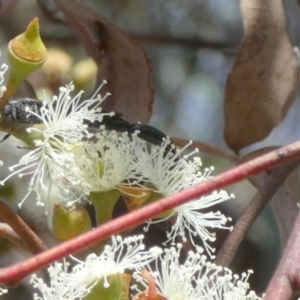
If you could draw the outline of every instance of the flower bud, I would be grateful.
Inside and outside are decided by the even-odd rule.
[[[87,58],[85,59],[80,61],[75,64],[72,70],[72,79],[77,89],[84,90],[90,89],[94,88],[97,76],[98,70],[97,64],[95,62],[92,58]]]
[[[28,26],[25,32],[19,35],[13,39],[9,42],[8,47],[9,58],[11,65],[11,72],[16,68],[18,73],[22,73],[27,75],[36,70],[40,68],[44,63],[47,57],[47,50],[40,37],[39,32],[39,27],[38,18],[34,18]]]
[[[99,280],[97,284],[94,286],[89,294],[82,299],[86,300],[97,300],[101,299],[110,300],[129,300],[129,291],[131,275],[127,274],[114,274],[116,275],[111,275],[106,278],[108,279],[103,279]]]
[[[53,233],[56,239],[60,241],[65,241],[77,236],[87,231],[92,228],[90,217],[87,211],[82,207],[76,206],[78,207],[66,207],[56,204],[54,208],[52,221]]]
[[[41,39],[39,33],[39,27],[38,18],[34,18],[28,26],[25,32],[19,35],[10,41],[8,45],[8,56],[10,64],[10,73],[6,88],[6,91],[1,98],[0,108],[3,108],[17,90],[19,86],[22,82],[29,74],[38,69],[42,66],[45,61],[47,57],[47,52],[46,48]]]

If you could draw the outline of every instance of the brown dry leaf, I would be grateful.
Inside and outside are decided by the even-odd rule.
[[[104,79],[109,82],[101,91],[102,94],[107,91],[113,94],[102,104],[103,108],[120,113],[130,122],[136,122],[140,121],[144,123],[148,122],[152,114],[153,98],[153,90],[150,84],[150,80],[151,66],[144,50],[134,39],[130,37],[112,23],[102,16],[100,12],[93,10],[74,0],[56,0],[57,5],[61,9],[69,23],[76,32],[84,46],[87,52],[95,61],[99,67],[98,82],[99,86]]]
[[[229,146],[238,153],[241,148],[265,138],[270,132],[285,116],[295,97],[299,72],[297,62],[286,26],[285,16],[281,0],[240,0],[244,23],[245,34],[232,69],[228,77],[225,95],[225,138]]]

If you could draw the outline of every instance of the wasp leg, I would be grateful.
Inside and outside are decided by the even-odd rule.
[[[17,149],[28,150],[32,149],[28,147],[17,146]]]
[[[7,134],[2,138],[4,139],[0,140],[0,143],[4,142],[6,140],[10,137],[11,134]]]

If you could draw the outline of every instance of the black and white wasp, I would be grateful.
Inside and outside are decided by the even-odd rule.
[[[90,122],[89,120],[85,120],[85,123],[91,128],[100,128],[101,125],[104,125],[107,130],[114,130],[118,132],[126,132],[130,135],[136,132],[138,137],[151,144],[155,145],[160,146],[167,137],[163,132],[150,125],[143,124],[139,123],[129,123],[121,114],[117,114],[111,115],[105,115],[102,122]],[[43,106],[43,102],[39,100],[28,98],[23,98],[21,99],[13,100],[9,101],[4,110],[4,115],[6,119],[12,121],[16,121],[22,124],[38,124],[42,122],[35,114],[41,115],[41,110]],[[170,142],[170,146],[166,148],[167,152],[171,151],[174,147]],[[1,142],[7,139],[11,134],[7,134],[2,140]],[[28,109],[35,113],[31,114]]]

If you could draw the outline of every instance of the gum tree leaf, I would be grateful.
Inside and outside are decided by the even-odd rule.
[[[232,69],[227,80],[225,96],[225,139],[229,146],[237,153],[242,148],[265,138],[275,126],[282,121],[294,100],[298,81],[298,64],[286,27],[286,22],[281,0],[250,1],[246,0],[240,0],[243,18],[245,33]]]
[[[150,80],[151,66],[144,50],[134,39],[130,37],[94,9],[86,7],[78,1],[70,0],[55,0],[58,6],[64,14],[66,19],[75,31],[87,52],[95,61],[99,67],[98,80],[98,86],[104,79],[109,83],[101,90],[101,94],[108,92],[112,94],[102,105],[104,109],[111,110],[120,113],[130,122],[135,122],[140,121],[144,123],[148,122],[152,114],[153,98],[153,90],[150,84]]]

